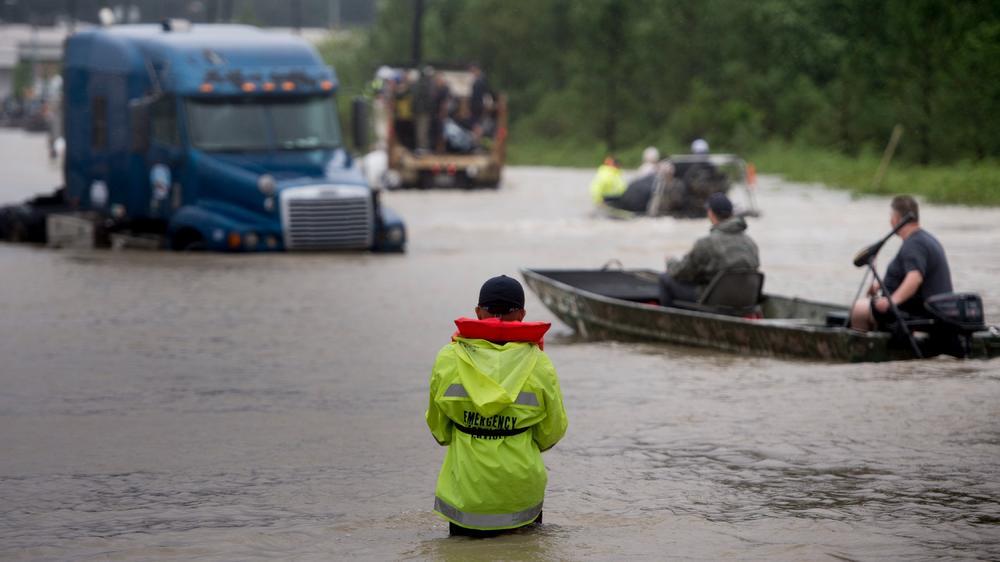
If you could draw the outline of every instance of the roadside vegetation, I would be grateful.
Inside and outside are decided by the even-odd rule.
[[[921,165],[897,161],[892,163],[878,186],[874,186],[874,179],[882,156],[871,151],[849,156],[826,149],[787,145],[782,143],[769,143],[748,154],[760,173],[775,173],[793,181],[824,183],[829,187],[847,189],[856,194],[882,194],[887,195],[905,193],[920,196],[932,202],[971,205],[1000,205],[1000,162],[993,160],[976,161],[966,160],[943,164]]]
[[[424,0],[423,60],[433,63],[480,62],[494,88],[508,93],[511,118],[510,163],[596,167],[606,153],[615,153],[628,165],[636,164],[643,146],[655,145],[664,153],[684,151],[693,138],[706,138],[714,151],[738,153],[754,160],[760,173],[777,173],[796,180],[821,182],[861,193],[912,192],[936,201],[980,205],[1000,204],[1000,18],[993,0],[944,3],[937,0],[712,0],[704,2],[663,2],[659,0]],[[346,92],[359,92],[379,64],[404,64],[411,59],[412,0],[382,0],[374,28],[323,50],[336,63]],[[906,131],[885,177],[878,189],[871,187],[884,147],[897,123]]]

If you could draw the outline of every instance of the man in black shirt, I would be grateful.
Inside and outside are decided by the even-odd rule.
[[[890,224],[894,229],[906,214],[912,214],[915,220],[901,228],[896,234],[904,241],[898,253],[890,263],[883,278],[884,284],[883,296],[876,296],[881,288],[874,282],[869,291],[869,298],[862,298],[854,304],[851,314],[851,327],[861,330],[885,329],[896,320],[889,306],[890,297],[904,316],[926,316],[924,301],[931,296],[953,291],[949,265],[943,248],[936,238],[920,227],[918,204],[911,196],[902,195],[894,198],[891,203]]]

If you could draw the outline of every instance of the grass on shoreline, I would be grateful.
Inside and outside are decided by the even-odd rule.
[[[751,158],[760,173],[779,174],[792,181],[819,182],[833,188],[846,189],[855,194],[913,194],[933,202],[981,206],[1000,205],[1000,163],[994,161],[974,162],[965,161],[947,165],[918,166],[895,161],[891,163],[879,187],[875,188],[872,184],[880,162],[880,155],[866,154],[852,157],[822,149],[794,146],[772,143],[752,152]]]
[[[1000,205],[1000,161],[960,162],[948,165],[917,166],[896,161],[891,163],[880,186],[876,189],[872,185],[881,155],[863,154],[853,158],[830,150],[777,143],[768,143],[744,156],[756,165],[758,173],[780,175],[791,181],[822,183],[832,188],[844,189],[858,195],[871,194],[875,195],[912,194],[933,202],[979,206]],[[512,140],[508,148],[508,163],[515,165],[540,165],[597,168],[607,153],[604,146],[571,141],[561,142],[548,140],[528,139],[518,141]],[[643,146],[637,146],[616,151],[626,168],[638,165]]]

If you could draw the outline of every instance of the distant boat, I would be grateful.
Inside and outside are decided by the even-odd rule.
[[[686,218],[705,218],[705,205],[710,195],[716,192],[728,193],[733,187],[741,189],[747,205],[736,209],[735,214],[741,216],[761,216],[756,204],[756,173],[753,165],[732,154],[700,154],[696,155],[674,155],[661,161],[657,171],[634,179],[620,197],[608,199],[596,208],[596,215],[616,219],[628,219],[638,216]]]
[[[835,362],[872,362],[910,359],[914,357],[908,343],[883,332],[860,332],[843,326],[847,311],[845,306],[774,295],[763,294],[757,308],[758,318],[725,315],[703,310],[689,310],[659,306],[657,272],[649,270],[559,270],[521,269],[523,277],[545,306],[583,337],[657,341],[696,346],[752,355],[807,359]],[[994,327],[970,334],[965,357],[978,359],[1000,358],[1000,333]],[[917,341],[925,357],[942,354],[941,341],[918,332]]]

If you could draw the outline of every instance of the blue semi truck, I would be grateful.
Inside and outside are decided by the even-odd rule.
[[[245,251],[370,249],[380,251],[403,251],[407,239],[403,220],[379,202],[379,192],[368,187],[357,160],[346,149],[335,102],[336,76],[309,44],[299,38],[238,25],[206,25],[167,21],[160,25],[123,25],[78,32],[66,40],[63,73],[66,152],[61,206],[78,215],[94,216],[106,230],[159,234],[170,248]],[[365,136],[365,128],[354,126],[355,136]],[[364,145],[367,140],[355,138],[355,145]]]

